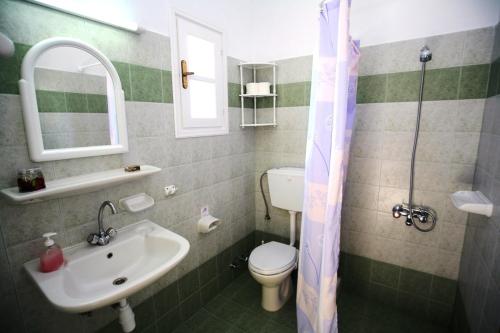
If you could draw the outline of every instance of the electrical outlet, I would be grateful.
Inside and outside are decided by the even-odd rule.
[[[165,196],[170,196],[176,193],[177,189],[175,185],[167,185],[169,186],[165,186],[164,190],[165,192]]]

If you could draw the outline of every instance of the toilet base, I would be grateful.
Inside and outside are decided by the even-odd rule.
[[[269,287],[264,285],[262,287],[262,299],[261,304],[264,310],[271,312],[279,311],[289,299],[292,293],[292,286],[291,277],[289,274],[282,283],[276,286]]]

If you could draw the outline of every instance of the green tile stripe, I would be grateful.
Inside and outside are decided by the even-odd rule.
[[[19,94],[18,83],[20,76],[20,72],[22,60],[30,47],[29,45],[15,43],[15,52],[14,56],[6,58],[0,56],[0,93],[9,94]]]
[[[240,84],[234,83],[228,83],[228,103],[229,107],[241,107],[240,90]],[[245,105],[247,105],[246,102],[248,101],[245,101]]]
[[[172,93],[171,72],[169,71],[126,63],[112,61],[117,71],[121,81],[125,96],[125,100],[130,101],[158,102],[169,103],[173,102]],[[31,46],[23,44],[15,43],[15,56],[8,58],[0,58],[0,93],[5,94],[19,94],[18,81],[20,78],[20,70],[23,58]],[[76,101],[80,96],[75,95],[74,100]],[[93,101],[98,104],[98,100]]]
[[[490,70],[490,64],[476,65],[428,70],[426,70],[423,100],[428,101],[484,98],[487,96],[488,88],[488,78]],[[384,74],[359,77],[358,84],[357,103],[363,103],[401,102],[417,101],[419,92],[420,76],[420,71]]]
[[[489,93],[488,82],[490,70],[490,64],[476,65],[428,70],[426,72],[423,100],[428,101],[485,98]],[[417,101],[419,93],[420,75],[419,71],[404,72],[364,76],[359,77],[357,91],[357,103],[376,103]],[[310,93],[310,82],[296,82],[298,83],[278,84],[276,90],[278,95],[277,100],[277,107],[304,106],[309,105]],[[257,108],[267,108],[272,107],[272,98],[258,98],[257,103]],[[500,66],[500,60],[496,68],[496,82],[499,82]],[[498,93],[500,87],[496,87],[494,92]],[[235,101],[234,106],[238,105]]]
[[[158,102],[163,103],[173,103],[172,80],[172,75],[171,71],[148,67],[116,61],[111,61],[117,71],[120,78],[126,101]],[[31,46],[23,44],[15,43],[15,56],[8,58],[0,58],[0,94],[19,94],[18,83],[20,76],[20,70],[23,58]],[[239,106],[239,88],[239,84],[229,83],[229,102],[230,106]],[[80,97],[74,96],[75,101]],[[99,103],[95,99],[91,102]],[[234,89],[236,85],[238,89]]]
[[[340,274],[342,281],[342,288],[357,293],[361,296],[369,298],[406,311],[417,311],[428,319],[441,324],[448,325],[451,320],[457,287],[457,281],[418,271],[342,252],[340,260]]]
[[[491,65],[490,73],[489,77],[487,95],[489,97],[495,96],[500,94],[500,58],[497,58]]]
[[[424,101],[484,98],[500,93],[500,58],[492,64],[477,65],[427,70],[424,94]],[[171,71],[164,70],[121,62],[113,61],[122,83],[126,101],[135,101],[173,103],[172,82],[172,75]],[[419,77],[420,71],[364,76],[358,78],[357,103],[376,103],[414,101],[418,100]],[[23,44],[16,43],[16,53],[12,58],[0,58],[0,93],[11,94],[19,94],[18,83],[22,60],[30,46]],[[282,84],[278,84],[276,88],[277,96],[276,107],[309,106],[310,92],[310,81]],[[239,83],[228,83],[228,103],[230,107],[241,107],[240,88]],[[263,108],[272,107],[272,98],[257,98],[257,108]],[[253,99],[249,98],[245,100],[245,107],[253,108]]]
[[[108,113],[107,95],[64,92],[41,90],[37,90],[36,93],[38,108],[38,112],[51,113]]]

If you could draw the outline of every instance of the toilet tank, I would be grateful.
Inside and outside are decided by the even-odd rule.
[[[267,171],[271,202],[272,206],[279,208],[298,212],[302,211],[303,206],[304,184],[304,169],[302,168],[282,167],[284,168],[271,169]]]

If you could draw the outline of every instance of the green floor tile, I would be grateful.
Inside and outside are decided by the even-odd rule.
[[[158,332],[164,333],[168,333],[180,330],[179,332],[183,332],[182,331],[184,324],[181,320],[180,313],[180,309],[177,307],[161,317],[157,322],[157,326]],[[188,331],[183,331],[186,332]]]
[[[206,304],[211,300],[217,295],[219,291],[217,281],[215,278],[212,281],[206,284],[200,289],[201,299],[202,304]]]
[[[247,287],[239,290],[235,293],[233,295],[231,298],[233,301],[241,305],[250,309],[260,309],[261,296],[260,292],[256,292],[254,288]]]
[[[170,312],[157,322],[158,332],[201,332],[205,333],[214,332],[270,332],[274,333],[285,332],[297,332],[295,293],[282,309],[276,312],[268,312],[262,309],[260,304],[261,298],[261,288],[247,272],[237,278],[200,308],[194,311],[198,303],[189,305],[190,315],[186,318],[186,311],[178,308],[174,312]],[[434,307],[427,306],[428,303],[408,309],[384,304],[387,299],[395,297],[395,289],[378,285],[371,299],[347,292],[342,289],[338,302],[338,318],[339,332],[344,333],[362,332],[367,333],[396,333],[400,332],[409,333],[444,333],[449,331],[442,323],[447,320],[446,304],[435,302]],[[362,267],[367,263],[361,259],[355,257],[354,262]],[[406,303],[413,302],[414,295],[407,293]],[[436,286],[447,286],[447,281],[437,280]],[[429,317],[426,311],[434,310],[434,317]],[[167,323],[177,320],[174,328]],[[392,303],[397,304],[395,298]]]
[[[222,318],[227,321],[234,324],[234,323],[238,322],[240,318],[243,314],[245,312],[245,308],[239,304],[229,299],[221,303],[214,309],[208,310],[217,317]]]
[[[166,333],[172,332],[177,333],[187,333],[192,331],[192,328],[186,323],[182,323],[176,327],[173,331],[166,331]],[[162,331],[158,331],[162,333],[164,332]]]
[[[243,312],[241,316],[233,324],[237,327],[245,332],[258,332],[266,324],[269,319],[260,314],[255,313],[257,312],[249,311],[248,310]]]
[[[430,301],[427,310],[427,317],[431,322],[447,326],[451,324],[451,320],[453,311],[453,306],[449,304],[445,304],[437,302]]]
[[[293,333],[297,332],[297,330],[293,328],[283,325],[281,325],[277,323],[272,321],[269,321],[265,323],[260,332],[265,333]]]

